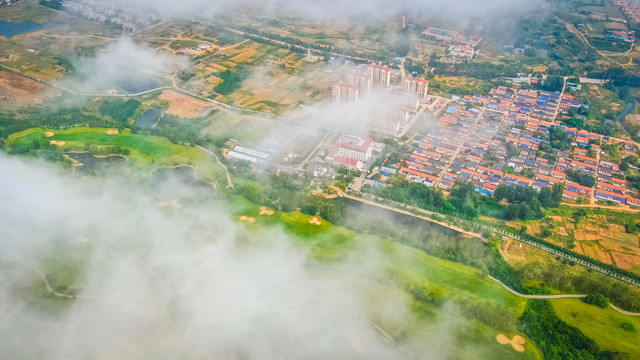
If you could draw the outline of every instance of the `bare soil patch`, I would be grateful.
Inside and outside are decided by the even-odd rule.
[[[164,100],[168,100],[170,104],[167,113],[177,116],[187,118],[196,118],[202,116],[202,111],[212,106],[210,104],[194,99],[186,95],[170,90],[164,90],[158,99]]]
[[[616,266],[622,269],[630,270],[636,266],[640,266],[640,257],[633,255],[625,254],[617,252],[611,252],[612,257],[615,262]]]

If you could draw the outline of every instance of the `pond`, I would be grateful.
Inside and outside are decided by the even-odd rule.
[[[152,128],[157,121],[161,116],[163,112],[163,108],[156,107],[145,111],[136,122],[137,127],[147,129]]]
[[[127,160],[123,156],[117,155],[103,156],[97,157],[88,152],[67,152],[66,155],[83,165],[75,166],[75,171],[86,173],[91,173],[100,170],[105,170],[109,168],[120,166],[125,164]]]
[[[458,236],[461,234],[456,231],[436,223],[431,222],[408,215],[354,200],[346,198],[337,198],[336,201],[340,201],[346,204],[350,208],[349,216],[355,220],[352,223],[348,222],[343,226],[357,230],[352,227],[353,223],[366,223],[367,219],[378,219],[375,221],[383,222],[387,221],[391,224],[399,226],[413,229],[418,233],[422,233],[434,232],[442,234],[444,236]]]
[[[0,21],[0,34],[1,34],[8,39],[21,34],[33,32],[41,30],[49,27],[52,25],[47,23],[39,24],[31,22],[13,23],[5,21]]]
[[[188,165],[183,165],[185,166],[180,166],[168,168],[162,168],[155,170],[152,174],[153,180],[164,182],[170,180],[176,180],[183,184],[197,188],[212,189],[212,185],[206,182],[201,180],[196,177],[196,169]]]

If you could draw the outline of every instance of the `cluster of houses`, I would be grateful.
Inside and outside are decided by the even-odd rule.
[[[622,40],[626,42],[634,42],[635,40],[635,31],[622,30],[614,29],[606,29],[604,34],[606,38],[614,39],[618,40]]]
[[[63,0],[63,4],[65,11],[86,19],[107,25],[113,26],[114,25],[119,27],[126,31],[134,32],[145,28],[160,22],[161,18],[147,11],[138,10],[133,7],[121,8],[110,2],[91,0]]]
[[[478,103],[486,105],[490,109],[506,112],[522,114],[544,120],[553,120],[556,116],[558,111],[561,113],[567,113],[571,108],[588,107],[589,105],[585,103],[581,99],[569,94],[562,94],[559,92],[523,90],[524,89],[514,90],[501,86],[491,90],[489,96],[476,94],[472,96],[465,96],[464,101],[468,103]]]
[[[608,201],[640,207],[640,201],[632,195],[625,180],[615,177],[622,172],[618,164],[601,159],[602,152],[598,144],[608,141],[603,135],[564,126],[555,126],[568,134],[574,145],[573,149],[556,153],[554,158],[538,150],[539,144],[547,139],[552,122],[524,114],[513,106],[517,103],[550,95],[546,92],[520,91],[510,97],[508,107],[490,107],[503,99],[504,89],[495,89],[493,97],[482,97],[485,109],[470,108],[458,102],[449,107],[439,119],[436,128],[421,139],[414,139],[415,151],[404,161],[399,173],[408,180],[447,190],[451,189],[456,181],[472,181],[478,193],[491,196],[499,184],[515,186],[530,186],[539,191],[546,187],[550,188],[557,184],[565,184],[564,196],[566,200]],[[583,172],[597,179],[594,188],[583,186],[568,179],[567,173],[572,170]],[[583,103],[573,97],[566,98],[557,96],[554,103],[561,109],[563,104]]]
[[[612,0],[613,4],[619,7],[623,14],[627,17],[630,22],[634,22],[636,23],[640,22],[640,3],[636,0]]]

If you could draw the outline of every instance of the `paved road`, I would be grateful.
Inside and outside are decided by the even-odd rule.
[[[588,295],[580,294],[572,294],[550,295],[528,295],[522,294],[512,289],[503,283],[499,280],[489,275],[488,277],[492,280],[498,283],[511,293],[519,297],[530,299],[549,299],[572,298],[584,298]],[[610,303],[610,307],[619,312],[625,315],[632,316],[640,316],[640,313],[635,313],[623,310]]]

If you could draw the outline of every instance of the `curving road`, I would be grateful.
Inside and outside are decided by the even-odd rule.
[[[519,297],[530,299],[549,299],[572,298],[584,298],[588,295],[582,294],[571,294],[549,295],[528,295],[522,294],[512,289],[499,280],[489,275],[488,277],[499,284],[507,290],[513,294]],[[633,316],[640,316],[640,313],[636,313],[623,310],[619,308],[612,304],[610,304],[610,307],[624,315]]]

